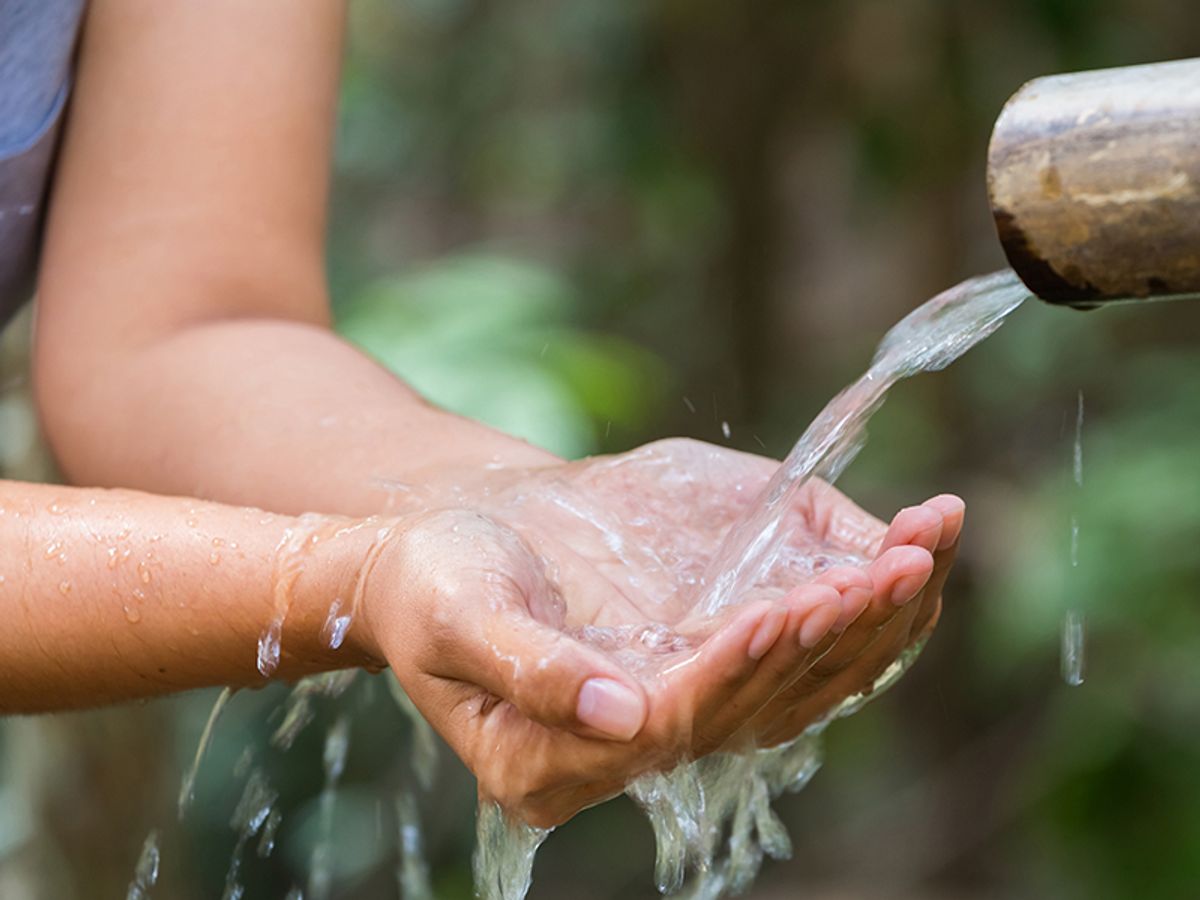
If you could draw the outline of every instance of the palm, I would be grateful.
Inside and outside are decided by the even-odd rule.
[[[605,632],[641,627],[679,631],[679,638],[704,637],[716,623],[699,609],[714,558],[732,527],[748,514],[778,465],[775,461],[693,441],[660,441],[621,455],[590,459],[536,472],[493,494],[484,506],[489,513],[515,527],[540,555],[556,562],[566,601],[564,626],[602,639]],[[736,602],[778,597],[836,565],[862,566],[871,558],[886,526],[823,484],[816,484],[789,511],[786,545],[766,576]],[[570,590],[602,578],[615,591]]]

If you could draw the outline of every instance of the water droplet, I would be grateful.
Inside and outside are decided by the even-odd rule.
[[[143,584],[149,584],[152,579],[151,571],[145,562],[139,562],[138,569],[139,578]]]
[[[118,552],[116,547],[109,547],[107,551],[107,568],[111,570],[115,569],[119,561]]]
[[[127,621],[132,624],[138,623],[141,619],[141,613],[139,609],[136,605],[125,603],[123,607],[124,614]]]
[[[728,421],[722,421],[721,425],[721,429],[724,436],[727,440],[731,438],[731,429]]]
[[[55,541],[48,544],[45,549],[44,558],[48,560],[60,554],[63,546],[61,542]]]
[[[219,564],[221,558],[219,552],[213,551],[209,556],[209,563],[214,566]]]
[[[1073,459],[1073,477],[1077,486],[1082,487],[1083,483],[1083,463],[1082,440],[1082,431],[1084,419],[1084,396],[1081,388],[1078,393],[1075,437]]]
[[[64,580],[59,583],[58,588],[61,594],[65,596],[70,594],[72,587],[70,580]]]
[[[1085,671],[1085,656],[1086,626],[1082,610],[1075,608],[1067,610],[1062,626],[1061,643],[1061,660],[1062,678],[1069,686],[1078,686],[1083,683]]]

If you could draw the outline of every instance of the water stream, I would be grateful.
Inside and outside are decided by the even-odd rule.
[[[1079,542],[1080,528],[1077,513],[1072,513],[1070,521],[1070,545],[1069,558],[1071,570],[1068,576],[1068,600],[1061,628],[1060,670],[1063,680],[1070,686],[1077,687],[1083,683],[1085,671],[1086,620],[1081,598],[1070,599],[1077,586],[1077,580],[1074,576],[1079,564]],[[1077,398],[1072,464],[1073,481],[1077,493],[1083,489],[1083,455],[1082,436],[1084,417],[1084,396],[1080,389]]]

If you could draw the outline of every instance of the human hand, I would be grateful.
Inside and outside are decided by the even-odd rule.
[[[481,795],[534,825],[549,826],[615,794],[642,772],[669,768],[693,753],[698,741],[716,746],[745,724],[748,715],[815,659],[813,648],[842,612],[842,594],[828,585],[805,585],[774,602],[756,601],[728,612],[695,649],[661,648],[675,664],[644,681],[633,676],[613,655],[571,636],[571,624],[589,616],[631,616],[628,600],[603,576],[580,566],[564,588],[546,575],[559,561],[571,565],[568,555],[539,556],[517,532],[471,510],[443,510],[402,520],[370,570],[361,613],[369,654],[387,660],[414,703],[476,775]]]
[[[829,486],[813,481],[790,510],[790,538],[783,562],[735,608],[714,619],[692,609],[706,568],[729,527],[746,512],[777,467],[774,461],[690,441],[665,441],[617,456],[519,472],[498,472],[477,483],[455,482],[439,502],[471,505],[508,524],[549,568],[562,607],[544,622],[555,632],[543,638],[561,643],[563,631],[607,652],[626,674],[638,675],[643,692],[662,691],[661,712],[647,716],[646,732],[660,743],[618,766],[612,784],[576,784],[577,797],[596,796],[597,786],[614,793],[640,768],[664,767],[685,756],[699,756],[747,733],[763,745],[786,740],[834,708],[845,697],[868,689],[880,672],[933,626],[962,518],[962,502],[946,496],[898,516],[890,531]],[[750,639],[720,692],[711,686],[722,673],[705,669],[722,641],[734,640],[743,617],[759,626],[758,659],[748,664]],[[578,695],[561,684],[546,684],[546,696],[570,705]],[[539,722],[572,723],[571,712],[555,716],[532,716]],[[706,708],[696,689],[722,699]],[[516,705],[534,713],[536,705],[529,696]],[[493,697],[507,697],[512,685],[502,684]],[[660,673],[671,672],[672,684],[665,685]]]

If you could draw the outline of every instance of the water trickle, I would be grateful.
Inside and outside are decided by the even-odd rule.
[[[1084,682],[1086,629],[1084,611],[1081,602],[1068,602],[1061,628],[1060,653],[1060,667],[1063,680],[1070,686],[1079,686]],[[1083,454],[1082,437],[1084,418],[1084,395],[1081,389],[1077,396],[1072,465],[1074,483],[1077,492],[1083,489]],[[1073,575],[1079,564],[1079,528],[1078,514],[1073,512],[1070,519],[1070,545],[1069,556],[1071,571],[1069,578],[1071,592],[1077,587],[1078,579]]]
[[[430,878],[429,868],[424,855],[422,832],[416,800],[411,794],[400,792],[396,799],[396,811],[399,833],[399,859],[396,875],[401,897],[407,900],[433,900],[434,895]]]
[[[485,900],[518,900],[525,897],[532,882],[532,869],[537,850],[550,834],[548,829],[536,828],[507,817],[497,803],[482,803],[477,811],[476,842],[473,861],[476,894]]]
[[[411,753],[411,765],[422,789],[428,791],[432,788],[438,765],[438,749],[437,740],[433,729],[411,701],[394,675],[389,672],[386,677],[389,690],[400,711],[404,714],[411,724],[413,737],[413,745]]]
[[[324,900],[330,895],[333,881],[333,817],[337,786],[344,771],[349,745],[349,732],[350,720],[344,713],[336,720],[327,733],[323,754],[325,783],[319,799],[319,836],[312,853],[307,895],[310,900]]]
[[[1061,672],[1063,680],[1070,686],[1079,686],[1084,682],[1085,660],[1085,622],[1083,612],[1078,608],[1069,608],[1064,616],[1061,635]]]
[[[211,742],[216,723],[234,693],[234,688],[226,687],[220,692],[210,712],[203,729],[191,764],[183,777],[177,801],[178,817],[182,820],[194,798],[195,781],[200,766]]]
[[[334,598],[321,632],[322,638],[330,649],[339,649],[342,645],[351,623],[351,616],[347,614],[341,614],[342,604],[342,598]]]
[[[159,838],[157,830],[152,830],[145,840],[135,868],[134,880],[129,885],[126,900],[150,900],[150,890],[156,883],[158,878],[160,862]]]
[[[267,858],[274,850],[277,832],[282,822],[282,813],[275,807],[269,813],[263,826],[256,854],[261,858]]]
[[[264,773],[259,769],[253,769],[250,774],[242,795],[230,820],[230,827],[238,834],[228,870],[222,900],[240,900],[244,894],[244,887],[239,880],[244,850],[249,841],[260,833],[269,820],[278,797],[277,793],[270,785]]]

